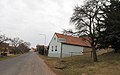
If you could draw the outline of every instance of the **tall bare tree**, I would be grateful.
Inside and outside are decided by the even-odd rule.
[[[74,10],[74,12],[71,18],[70,22],[73,24],[74,24],[75,28],[75,32],[71,32],[74,34],[77,34],[79,36],[87,36],[87,39],[86,39],[90,44],[92,48],[92,53],[94,62],[98,61],[96,51],[99,39],[101,35],[101,33],[104,29],[101,21],[103,20],[102,15],[101,17],[102,12],[100,8],[101,8],[102,4],[103,1],[101,0],[87,0],[83,6],[76,6]]]

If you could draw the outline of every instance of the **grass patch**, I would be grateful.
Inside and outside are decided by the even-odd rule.
[[[56,58],[52,58],[41,56],[39,57],[42,57],[49,66],[50,67],[59,75],[120,75],[120,54],[118,53],[107,53],[105,54],[99,55],[98,58],[99,61],[94,63],[91,58],[90,55],[87,54],[82,56],[75,56],[61,59],[63,60],[61,61],[60,59]],[[64,67],[63,69],[59,69],[59,67]],[[55,68],[57,65],[58,69]]]
[[[5,60],[11,58],[18,56],[16,55],[9,55],[11,56],[0,57],[0,61]]]

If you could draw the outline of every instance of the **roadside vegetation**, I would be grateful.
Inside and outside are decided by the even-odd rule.
[[[30,48],[28,47],[30,47],[30,43],[28,42],[26,42],[17,37],[13,38],[9,38],[6,36],[4,35],[6,34],[2,35],[1,33],[0,38],[0,60],[2,60],[10,58],[16,56],[16,55],[25,53],[29,52]]]
[[[39,57],[42,57],[51,69],[57,73],[57,75],[119,75],[120,73],[120,63],[119,65],[120,61],[120,55],[119,53],[115,53],[113,52],[101,54],[101,52],[99,56],[99,52],[97,52],[99,61],[97,62],[93,62],[91,57],[90,53],[86,54],[82,56],[74,56],[66,58],[64,58],[61,60],[58,58],[53,58],[39,55],[41,56]]]
[[[0,57],[0,61],[5,60],[11,58],[13,58],[19,55],[8,55],[10,56]]]

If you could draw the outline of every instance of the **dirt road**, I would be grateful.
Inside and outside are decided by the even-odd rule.
[[[33,52],[29,52],[31,53],[24,54],[19,56],[15,58],[10,59],[2,61],[0,61],[0,75],[57,75],[55,73],[50,70],[50,68],[48,68],[48,67],[41,58],[40,59],[38,55],[37,57],[37,54]]]

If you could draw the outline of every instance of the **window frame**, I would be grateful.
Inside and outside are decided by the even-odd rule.
[[[55,46],[55,51],[57,51],[57,46]]]

